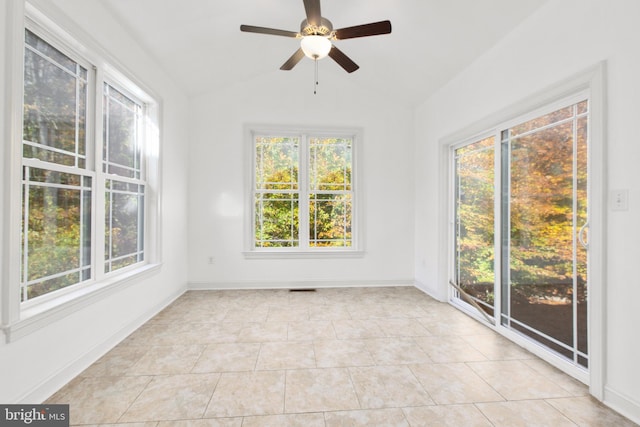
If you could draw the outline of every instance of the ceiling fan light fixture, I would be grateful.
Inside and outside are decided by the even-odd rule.
[[[326,57],[329,53],[332,47],[332,43],[327,37],[318,35],[310,35],[308,36],[304,36],[301,41],[301,48],[306,56],[312,59],[317,60]]]

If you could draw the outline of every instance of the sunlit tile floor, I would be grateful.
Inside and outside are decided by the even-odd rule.
[[[448,305],[434,300],[412,287],[376,288],[320,289],[315,292],[290,292],[285,290],[189,291],[54,395],[48,403],[70,403],[72,425],[175,426],[328,426],[632,426],[636,425],[590,398],[586,387]]]

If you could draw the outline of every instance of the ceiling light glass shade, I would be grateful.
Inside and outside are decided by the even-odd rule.
[[[321,59],[327,56],[332,47],[332,43],[327,37],[315,35],[310,35],[302,38],[301,43],[301,47],[306,56],[312,59]]]

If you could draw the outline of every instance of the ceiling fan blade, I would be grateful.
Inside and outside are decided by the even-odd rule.
[[[307,19],[308,24],[315,26],[320,26],[322,18],[321,11],[320,0],[303,0],[306,13]]]
[[[387,34],[391,33],[391,22],[387,20],[378,22],[349,27],[336,30],[335,33],[336,39],[341,40],[362,37],[377,35]]]
[[[240,30],[244,32],[248,32],[255,33],[273,35],[296,38],[299,34],[296,32],[289,31],[269,28],[264,27],[260,27],[248,25],[241,25]]]
[[[328,55],[340,65],[344,69],[349,73],[351,73],[359,69],[359,66],[354,62],[334,45],[330,50]]]
[[[282,70],[291,70],[305,55],[301,48],[300,48],[279,68]]]

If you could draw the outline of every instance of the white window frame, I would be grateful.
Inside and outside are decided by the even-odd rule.
[[[18,339],[95,302],[158,271],[161,262],[159,226],[160,222],[160,103],[157,96],[107,52],[94,42],[90,36],[78,27],[57,9],[49,4],[37,1],[33,4],[14,1],[8,9],[13,26],[6,29],[9,58],[8,77],[5,82],[6,93],[11,95],[6,103],[8,123],[4,136],[12,146],[4,160],[5,200],[10,209],[3,222],[3,256],[0,311],[0,323],[7,342]],[[88,92],[87,131],[88,139],[86,168],[73,172],[65,167],[47,163],[45,169],[60,169],[92,178],[92,280],[70,286],[21,303],[20,277],[22,196],[21,191],[23,163],[30,164],[39,162],[22,158],[24,36],[27,28],[62,52],[88,69]],[[110,176],[102,172],[102,94],[105,81],[144,106],[145,151],[141,156],[146,159],[144,242],[145,254],[144,261],[105,274],[104,240],[96,236],[104,236],[104,209],[96,209],[98,204],[104,206],[104,182]]]
[[[364,254],[362,234],[362,192],[360,176],[361,166],[360,157],[362,141],[362,130],[358,128],[351,128],[329,127],[323,128],[306,126],[268,125],[247,124],[244,129],[245,151],[245,199],[244,254],[245,258],[337,258],[360,257]],[[299,154],[299,167],[298,171],[300,187],[299,224],[300,247],[264,248],[256,247],[254,238],[255,234],[255,206],[254,202],[255,188],[255,138],[260,135],[281,136],[295,136],[300,139]],[[314,137],[327,137],[348,138],[352,139],[352,162],[351,187],[352,200],[351,247],[309,247],[308,230],[301,225],[308,224],[308,202],[309,187],[308,176],[309,160],[308,139]]]

